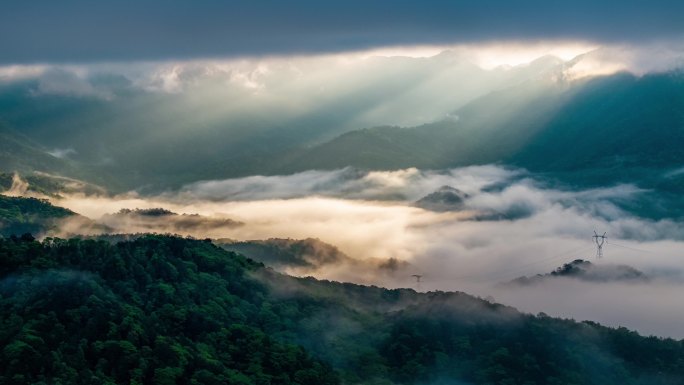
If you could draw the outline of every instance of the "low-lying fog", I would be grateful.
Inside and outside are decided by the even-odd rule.
[[[648,220],[636,217],[621,209],[619,203],[639,199],[644,192],[632,185],[577,191],[552,189],[525,172],[494,166],[480,166],[436,172],[412,169],[390,172],[365,172],[349,169],[325,172],[311,171],[288,176],[256,176],[229,180],[200,182],[153,197],[132,193],[113,197],[71,195],[54,202],[101,223],[118,232],[170,232],[201,237],[247,240],[274,238],[315,238],[336,246],[353,260],[327,264],[305,272],[292,269],[289,273],[392,287],[412,287],[422,290],[456,290],[494,299],[528,312],[591,320],[615,326],[625,326],[647,334],[684,338],[683,254],[684,224],[673,220]],[[590,282],[567,278],[559,278],[528,286],[497,285],[518,277],[550,272],[562,264],[581,258],[599,264],[617,264],[633,266],[651,279],[643,282]],[[162,208],[180,214],[173,219],[167,215],[140,217],[120,209],[141,209]],[[595,230],[608,236],[603,259],[596,259],[592,236]],[[68,233],[92,232],[73,223],[63,226]],[[406,263],[385,264],[380,270],[377,263],[392,258]],[[413,274],[423,275],[419,288]],[[435,194],[421,200],[438,189],[448,196]]]

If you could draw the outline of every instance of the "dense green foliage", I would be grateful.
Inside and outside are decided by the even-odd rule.
[[[54,206],[45,200],[35,198],[11,197],[0,194],[0,235],[18,235],[26,233],[41,233],[55,226],[58,220],[77,215],[75,213],[65,208]]]
[[[42,244],[25,237],[2,241],[0,248],[2,267],[2,352],[0,383],[61,383],[65,384],[142,383],[166,384],[179,383],[212,384],[333,384],[338,382],[331,369],[308,356],[301,348],[275,340],[265,333],[260,313],[267,309],[266,287],[246,275],[258,266],[238,256],[222,253],[210,243],[149,236],[132,242],[123,242],[113,246],[105,242],[49,239]]]
[[[417,293],[411,290],[392,290],[285,276],[205,241],[151,235],[116,243],[93,240],[47,239],[41,243],[27,236],[0,239],[0,347],[0,383],[100,384],[104,383],[199,384],[301,384],[372,383],[577,384],[684,384],[684,342],[642,336],[624,329],[610,329],[594,324],[525,315],[509,308],[459,293]]]
[[[290,267],[299,267],[314,268],[329,264],[339,263],[350,260],[350,257],[343,253],[336,247],[321,241],[319,239],[309,238],[301,240],[271,238],[273,239],[230,242],[232,241],[218,241],[217,244],[226,250],[235,252],[279,270]]]

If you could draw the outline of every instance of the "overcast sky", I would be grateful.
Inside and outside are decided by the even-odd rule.
[[[567,1],[498,1],[490,0],[456,1],[356,0],[334,1],[297,0],[283,1],[223,1],[213,0],[191,1],[162,0],[142,1],[122,0],[105,2],[80,0],[46,1],[4,0],[0,6],[0,64],[22,64],[40,62],[73,62],[155,60],[347,51],[398,45],[433,45],[505,41],[582,40],[603,43],[634,43],[681,39],[684,35],[684,2],[663,0],[614,2],[589,0]]]

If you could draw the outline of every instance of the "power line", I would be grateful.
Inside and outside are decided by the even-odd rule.
[[[497,281],[502,279],[513,273],[519,274],[527,270],[531,267],[545,264],[552,261],[565,257],[574,253],[583,253],[595,247],[593,246],[583,246],[546,258],[535,260],[520,266],[517,266],[512,269],[506,270],[496,275],[493,280]],[[608,238],[605,232],[600,236],[595,230],[592,238],[596,244],[597,258],[603,257],[603,245],[608,244],[619,247],[639,252],[651,253],[651,251],[630,247],[607,241]],[[496,271],[482,274],[472,274],[435,280],[431,279],[422,279],[422,275],[412,275],[416,280],[417,287],[423,282],[442,282],[476,278],[484,278],[496,274]]]
[[[547,263],[576,253],[578,254],[593,249],[593,246],[585,246],[580,248],[579,248],[560,254],[547,258],[531,262],[526,264],[504,272],[497,276],[496,280],[499,280],[510,274],[516,273],[516,275],[529,269],[529,267],[546,264]]]
[[[627,249],[640,252],[648,253],[652,253],[651,251],[635,248],[618,244],[611,242],[605,242],[611,245]]]
[[[566,257],[575,253],[581,253],[593,249],[593,246],[581,246],[583,247],[578,247],[553,256],[529,262],[529,263],[506,270],[502,272],[498,272],[494,271],[481,274],[475,274],[465,275],[436,280],[431,279],[425,280],[421,280],[421,282],[441,282],[475,278],[485,278],[494,275],[493,280],[499,280],[510,274],[522,272],[532,266],[541,265],[560,258]]]

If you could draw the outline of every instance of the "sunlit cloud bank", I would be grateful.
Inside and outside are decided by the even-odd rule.
[[[615,202],[639,198],[642,191],[629,185],[582,191],[562,191],[548,188],[522,171],[485,166],[435,172],[410,169],[393,172],[360,172],[348,169],[328,172],[306,172],[289,176],[257,177],[198,183],[152,198],[133,194],[110,197],[73,195],[56,202],[97,221],[106,222],[116,232],[175,230],[184,235],[242,240],[277,238],[303,239],[312,237],[336,246],[353,261],[323,265],[305,272],[316,277],[395,287],[415,287],[414,273],[422,275],[421,290],[461,290],[484,296],[492,295],[495,299],[528,311],[588,319],[636,328],[644,332],[684,337],[684,331],[679,324],[682,301],[674,294],[682,288],[684,224],[670,220],[653,221],[635,217],[621,210]],[[495,285],[525,275],[545,273],[576,258],[589,259],[598,264],[625,264],[641,270],[653,280],[640,284],[557,282],[531,293],[532,288],[500,290]],[[116,221],[105,215],[125,209],[162,207],[180,214],[198,214],[217,226],[171,229],[163,218],[156,226],[153,218],[146,217],[144,222]],[[448,185],[468,193],[463,207],[457,211],[434,212],[416,207],[414,201],[444,185]],[[608,232],[609,242],[604,246],[605,258],[597,261],[591,237],[594,230]],[[379,272],[378,262],[391,258],[402,262],[397,268]]]
[[[599,44],[583,41],[538,41],[532,42],[526,41],[524,42],[498,42],[482,43],[473,45],[427,46],[402,46],[381,48],[356,52],[357,58],[366,59],[376,57],[396,57],[427,58],[435,56],[447,51],[469,59],[472,63],[486,70],[491,70],[498,67],[509,68],[517,66],[523,66],[541,57],[548,56],[553,56],[565,61],[570,60],[599,48]]]
[[[301,119],[305,116],[327,122],[338,130],[353,129],[381,125],[411,126],[441,120],[466,103],[493,91],[526,82],[546,80],[559,83],[590,76],[607,75],[620,71],[629,71],[638,75],[671,70],[683,66],[684,48],[680,43],[657,43],[637,45],[606,45],[577,41],[508,42],[461,45],[387,47],[365,51],[324,54],[220,59],[76,64],[15,65],[0,67],[0,84],[31,80],[37,81],[30,89],[30,95],[97,99],[107,101],[130,97],[132,92],[175,95],[174,103],[184,106],[205,125],[214,121],[237,122],[246,117],[259,117],[269,125],[283,125],[285,121]],[[557,59],[537,62],[542,57]]]
[[[9,82],[21,80],[38,77],[44,74],[48,70],[49,66],[45,65],[11,65],[7,66],[0,66],[0,82]]]
[[[569,61],[565,73],[566,79],[576,79],[591,76],[600,76],[613,74],[622,71],[626,71],[638,75],[655,72],[662,72],[684,68],[684,44],[678,43],[676,44],[654,44],[642,46],[637,49],[625,45],[619,46],[601,47],[591,51],[584,53]]]
[[[310,171],[284,176],[254,176],[216,181],[205,181],[187,185],[178,192],[165,195],[172,199],[180,199],[185,201],[208,200],[218,201],[225,200],[255,200],[300,198],[314,195],[352,199],[375,200],[416,200],[444,185],[456,185],[461,190],[467,193],[474,193],[481,190],[485,186],[515,178],[520,175],[520,171],[491,166],[477,166],[440,172],[424,171],[413,168],[395,171],[364,171],[348,168],[332,171]]]

